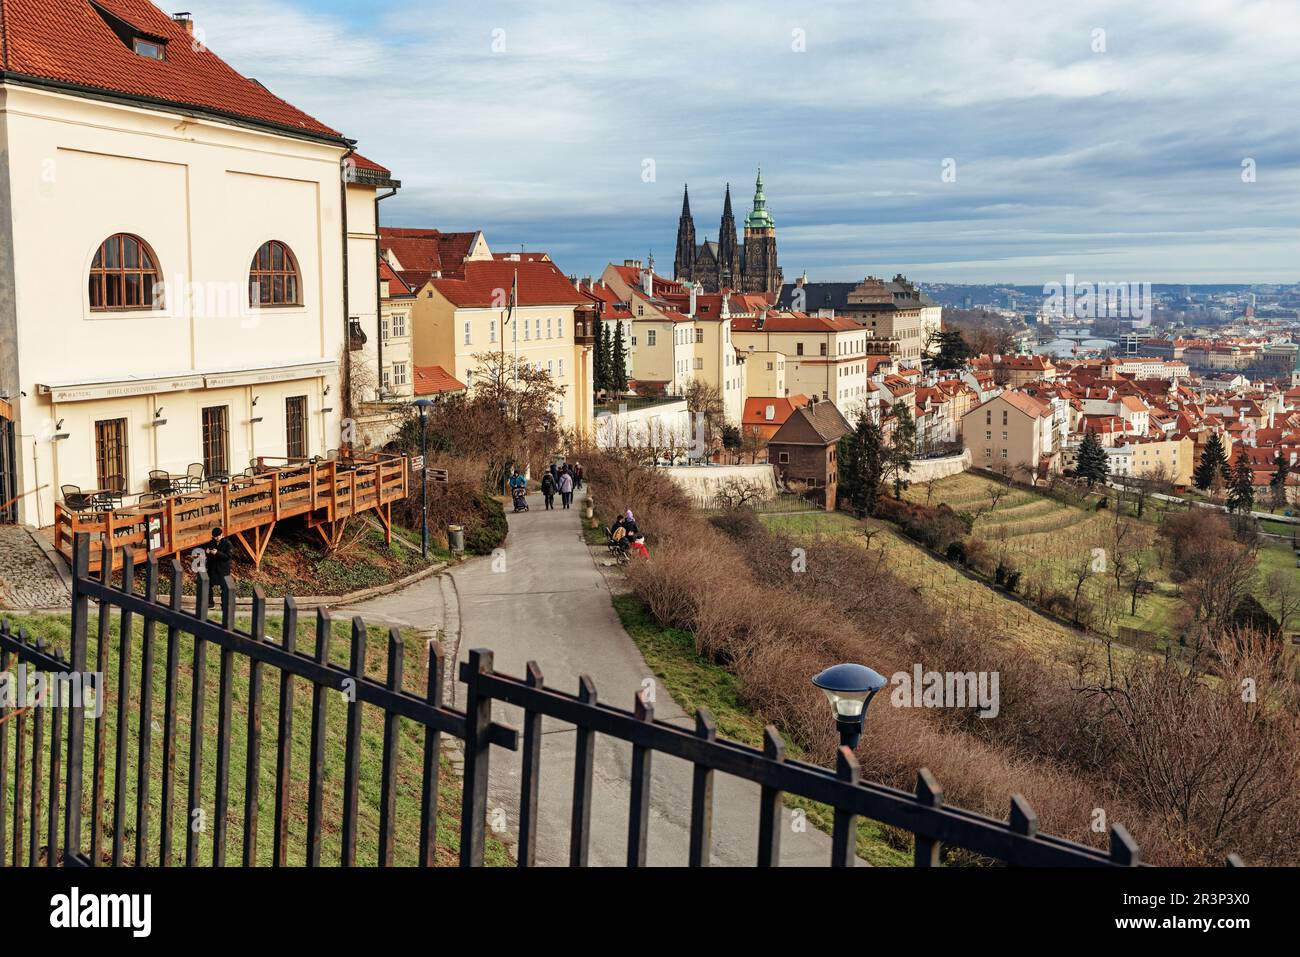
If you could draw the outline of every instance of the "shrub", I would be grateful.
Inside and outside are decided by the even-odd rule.
[[[476,498],[474,511],[465,524],[465,546],[468,553],[476,555],[488,555],[505,541],[508,531],[508,524],[502,503],[494,497],[483,493]]]
[[[964,543],[960,541],[954,541],[949,544],[945,552],[947,559],[958,563],[965,564],[967,557],[967,551]]]

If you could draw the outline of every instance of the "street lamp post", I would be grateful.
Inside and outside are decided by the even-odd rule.
[[[418,399],[413,404],[419,409],[421,428],[421,466],[422,490],[421,531],[421,549],[422,559],[427,560],[428,554],[427,480],[428,471],[427,460],[427,439],[426,416],[428,408],[434,403],[428,399]]]
[[[875,694],[888,683],[882,675],[867,667],[859,664],[844,663],[827,668],[811,679],[813,685],[825,693],[831,705],[840,735],[841,744],[855,750],[863,730],[867,708]]]

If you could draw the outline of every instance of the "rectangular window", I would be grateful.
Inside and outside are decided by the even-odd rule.
[[[381,339],[387,341],[390,337],[390,323],[388,317],[381,317]]]
[[[1004,426],[1008,424],[1008,412],[1004,410],[1002,413],[1002,423]]]
[[[408,381],[408,367],[406,363],[395,363],[393,367],[393,380],[396,385],[401,386],[405,386]]]
[[[553,364],[553,360],[547,360],[547,372],[548,376],[553,376],[554,371]]]
[[[558,363],[558,376],[563,378],[564,374],[564,360],[559,358]]]
[[[489,342],[494,343],[496,342],[496,324],[495,320],[489,320]]]
[[[704,343],[704,330],[701,328],[697,328],[695,331],[695,343]]]
[[[992,414],[991,410],[986,410],[986,424],[991,425],[992,423]]]
[[[796,355],[801,357],[804,353],[804,347],[802,342],[798,342],[796,345]]]
[[[391,386],[391,370],[386,367],[382,371],[382,380],[381,385],[384,390],[388,390]]]
[[[984,456],[987,457],[991,457],[991,449],[987,448],[984,451]]]
[[[697,370],[702,370],[704,367],[704,361],[702,357],[696,357],[694,360],[694,368]]]
[[[986,430],[986,441],[991,441],[991,431]]]
[[[556,319],[557,327],[557,336],[563,339],[564,335],[564,330],[563,317],[559,317]]]
[[[228,406],[223,406],[203,408],[201,413],[202,431],[202,453],[205,476],[228,475]]]
[[[1008,450],[1004,448],[1001,451],[1001,457],[1004,459],[1008,458]]]
[[[470,345],[472,340],[471,337],[471,321],[464,321],[464,345]]]
[[[778,452],[778,464],[788,464],[789,460],[789,453],[785,452]]]
[[[647,345],[652,347],[656,345],[656,330],[647,330]]]
[[[827,356],[827,346],[824,342],[820,344],[820,356]]]
[[[546,321],[547,333],[547,338],[549,339],[553,337],[553,328],[552,323],[553,321],[551,317],[548,317]]]
[[[534,334],[534,338],[541,340],[541,318],[535,319]]]
[[[525,319],[523,321],[523,325],[524,337],[525,341],[529,341],[531,337],[531,327],[529,322]]]
[[[1003,430],[1002,435],[1002,439],[1004,442],[1008,440],[1008,432]]]
[[[395,314],[392,318],[392,333],[393,337],[401,338],[407,336],[406,318],[406,314]]]
[[[307,426],[307,396],[291,396],[286,398],[286,455],[292,459],[306,458],[308,445]]]
[[[127,473],[127,419],[122,418],[107,420],[100,420],[95,423],[96,480],[98,489],[125,490],[125,477]]]

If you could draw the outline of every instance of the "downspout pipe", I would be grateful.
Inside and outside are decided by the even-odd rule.
[[[356,164],[350,161],[355,152],[355,143],[350,143],[340,162],[341,237],[342,241],[342,296],[344,319],[344,382],[341,387],[344,391],[343,406],[345,417],[353,417],[351,341],[350,325],[349,276],[349,236],[347,210],[347,187]],[[342,444],[340,436],[340,448]]]
[[[382,306],[382,292],[378,279],[376,279],[376,318],[377,368],[379,379],[379,389],[382,396],[383,384],[382,374],[383,366]],[[378,268],[381,238],[379,234],[380,226],[379,202],[396,194],[397,188],[392,188],[389,192],[382,194],[376,193],[375,201],[375,222],[376,244],[375,269]],[[410,371],[411,381],[413,381],[414,372],[413,367]],[[411,321],[408,316],[408,326]]]

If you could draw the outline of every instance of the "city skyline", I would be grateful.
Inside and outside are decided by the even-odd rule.
[[[1294,227],[1300,207],[1291,49],[1300,37],[1300,11],[1280,3],[1196,2],[1132,10],[1114,2],[1073,13],[1014,0],[992,5],[900,3],[864,19],[845,3],[789,12],[774,4],[667,5],[639,19],[610,4],[583,4],[583,33],[572,30],[574,9],[501,4],[442,10],[422,1],[384,0],[360,10],[333,0],[196,1],[187,3],[206,42],[237,69],[359,141],[359,150],[393,169],[404,189],[382,207],[386,224],[484,230],[496,250],[544,249],[569,273],[596,275],[607,261],[648,257],[670,264],[683,183],[711,201],[730,181],[743,219],[757,166],[762,166],[787,280],[803,273],[827,281],[903,272],[923,282],[1059,283],[1067,272],[1097,280],[1188,283],[1297,281]],[[716,214],[711,211],[697,239],[716,239]]]

